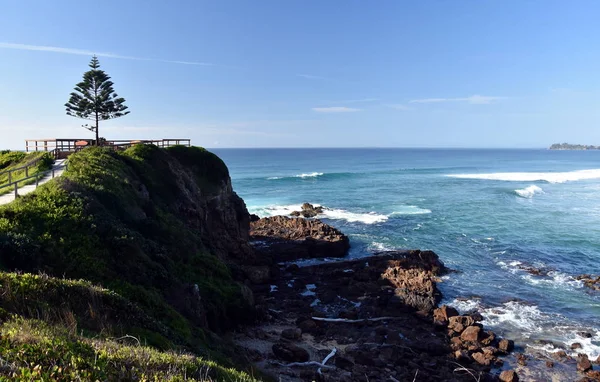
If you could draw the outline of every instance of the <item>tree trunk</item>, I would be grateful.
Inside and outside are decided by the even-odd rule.
[[[96,146],[100,146],[99,136],[98,125],[99,123],[98,112],[95,113],[96,121],[95,129],[96,137]]]

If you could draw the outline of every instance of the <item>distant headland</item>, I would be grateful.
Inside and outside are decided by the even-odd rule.
[[[563,143],[556,143],[551,145],[549,149],[552,150],[600,150],[600,146],[588,145],[575,144]]]

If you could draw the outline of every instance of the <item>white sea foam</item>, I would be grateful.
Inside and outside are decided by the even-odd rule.
[[[316,177],[324,175],[324,173],[318,172],[314,172],[310,173],[304,173],[296,175],[293,177],[302,178],[309,178]]]
[[[373,242],[368,246],[368,250],[376,252],[383,251],[389,251],[393,250],[393,248],[383,243],[377,242]]]
[[[322,214],[319,215],[319,217],[334,219],[345,220],[349,222],[359,222],[367,224],[371,224],[384,222],[388,220],[388,216],[375,213],[377,212],[361,213],[357,213],[348,211],[341,209],[325,209]]]
[[[585,353],[592,359],[596,359],[600,354],[600,330],[596,328],[590,329],[568,321],[564,317],[549,315],[541,311],[537,306],[517,301],[511,301],[495,307],[485,307],[479,299],[456,299],[448,303],[463,313],[475,310],[479,311],[484,318],[482,324],[493,329],[500,329],[510,335],[516,335],[526,342],[528,347],[548,352],[553,352],[559,349],[569,348],[572,343],[578,342],[583,347],[570,351],[573,356],[579,353]],[[531,339],[545,339],[561,344],[562,348],[557,347],[547,343],[539,345],[531,341]],[[583,331],[591,334],[590,338],[582,335]]]
[[[523,172],[501,173],[475,174],[449,174],[446,176],[455,178],[468,179],[496,180],[505,181],[519,181],[523,182],[532,181],[545,181],[551,183],[563,183],[569,181],[573,181],[595,179],[600,179],[600,169],[590,169],[588,170],[582,170],[566,172]]]
[[[349,222],[360,222],[366,224],[371,224],[383,222],[388,220],[388,216],[374,212],[364,213],[352,212],[342,209],[338,209],[324,208],[323,212],[316,217],[337,220],[345,220]],[[293,205],[276,205],[264,207],[250,207],[248,208],[251,213],[255,213],[260,216],[275,216],[280,215],[289,216],[294,211],[301,211],[301,204],[295,204]],[[310,203],[316,207],[320,207],[322,205],[315,203]]]
[[[523,189],[519,189],[515,190],[515,193],[520,196],[526,198],[531,198],[536,194],[543,194],[544,192],[541,188],[535,185],[531,185]]]
[[[324,175],[324,173],[320,172],[313,172],[311,173],[303,173],[295,175],[289,176],[276,176],[268,177],[267,180],[278,180],[288,178],[315,178]]]
[[[533,285],[546,285],[556,289],[577,288],[582,288],[584,283],[580,280],[577,280],[571,276],[557,271],[551,271],[545,276],[535,276],[528,274],[521,277]]]
[[[403,215],[413,215],[430,214],[432,211],[428,209],[421,208],[417,206],[411,205],[407,205],[403,206],[398,206],[393,209],[396,210],[389,215],[390,217],[394,216]]]

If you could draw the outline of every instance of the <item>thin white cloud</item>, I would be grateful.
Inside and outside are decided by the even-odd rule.
[[[471,95],[473,96],[458,98],[439,98],[417,99],[409,101],[409,103],[429,103],[452,102],[466,102],[470,104],[488,104],[492,103],[497,100],[506,99],[506,97],[489,96],[475,95]]]
[[[361,110],[361,109],[345,107],[316,107],[311,109],[314,111],[320,113],[339,113],[356,112]]]
[[[380,100],[377,98],[366,98],[362,99],[345,100],[339,101],[327,101],[327,102],[336,104],[363,103],[374,102]]]
[[[31,51],[38,51],[77,55],[81,55],[90,56],[95,55],[99,57],[103,57],[129,60],[148,61],[160,62],[186,65],[209,66],[213,66],[214,64],[203,62],[157,59],[131,56],[102,52],[95,52],[90,50],[86,50],[51,46],[44,46],[20,44],[0,42],[0,48]]]
[[[412,108],[406,105],[400,104],[387,104],[389,105],[384,105],[386,106],[393,109],[406,111],[407,110],[411,110]]]

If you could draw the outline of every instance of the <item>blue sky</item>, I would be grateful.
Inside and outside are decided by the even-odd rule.
[[[600,1],[403,1],[301,0],[177,1],[0,1],[0,148],[21,149],[25,138],[70,137],[91,137],[91,133],[79,126],[86,122],[65,115],[63,104],[86,68],[92,53],[99,54],[102,67],[114,79],[116,92],[126,98],[132,114],[101,124],[100,133],[108,139],[190,137],[196,145],[211,147],[544,147],[554,142],[600,144],[600,22]]]

